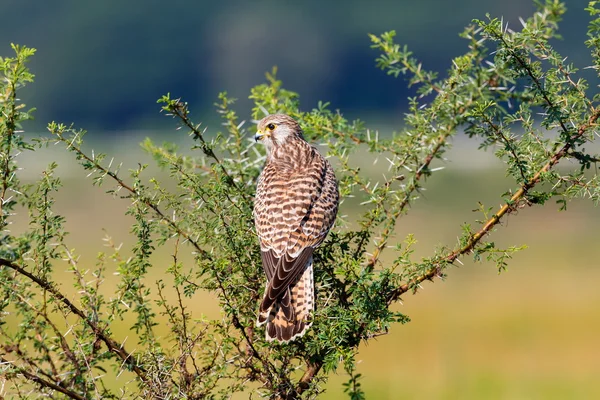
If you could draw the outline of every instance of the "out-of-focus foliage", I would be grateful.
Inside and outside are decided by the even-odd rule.
[[[405,130],[386,138],[321,103],[307,113],[299,110],[299,95],[283,88],[274,72],[267,75],[267,82],[251,89],[252,116],[256,119],[267,113],[284,112],[299,120],[309,141],[319,143],[335,165],[343,198],[359,197],[362,214],[340,219],[316,255],[317,307],[312,328],[304,337],[289,344],[266,343],[263,328],[255,328],[257,304],[264,288],[260,252],[253,230],[251,202],[265,152],[250,141],[254,129],[238,119],[231,97],[222,92],[216,105],[225,127],[211,138],[191,118],[188,103],[167,94],[159,100],[165,113],[175,118],[194,143],[189,154],[170,144],[158,145],[147,139],[142,146],[169,175],[169,183],[159,182],[143,163],[126,174],[111,158],[83,148],[83,130],[53,122],[47,126],[53,138],[37,139],[38,151],[51,144],[60,144],[77,159],[94,184],[108,188],[109,194],[130,200],[128,210],[136,242],[127,253],[107,238],[108,251],[98,254],[94,269],[87,269],[67,241],[63,218],[53,212],[53,195],[61,186],[52,162],[34,185],[20,184],[17,155],[35,148],[20,136],[19,124],[30,117],[16,95],[18,89],[33,78],[24,64],[34,51],[14,46],[16,57],[2,59],[2,107],[0,176],[2,208],[1,279],[0,369],[10,385],[7,395],[24,398],[32,395],[74,398],[227,398],[240,391],[278,398],[315,397],[330,373],[342,366],[349,377],[342,389],[353,399],[364,398],[355,358],[358,346],[409,320],[390,306],[405,293],[417,291],[423,281],[442,278],[459,259],[471,254],[475,260],[487,259],[503,271],[518,247],[500,248],[487,238],[502,219],[522,208],[556,201],[563,210],[571,198],[582,197],[597,201],[600,194],[595,166],[599,158],[584,147],[595,139],[600,113],[596,98],[587,96],[588,84],[577,76],[577,69],[551,47],[565,9],[559,1],[548,0],[517,30],[508,29],[500,19],[476,20],[462,32],[469,51],[453,59],[444,77],[423,68],[421,62],[406,48],[396,44],[394,32],[371,36],[372,45],[380,54],[376,64],[391,75],[407,75],[417,95],[410,99]],[[496,211],[480,203],[481,221],[457,227],[458,243],[431,250],[429,257],[418,259],[413,256],[414,237],[394,238],[395,223],[406,214],[433,172],[432,161],[442,158],[460,127],[503,161],[515,187],[502,194],[502,206]],[[184,306],[184,298],[194,298],[200,291],[213,293],[218,299],[223,315],[214,321],[201,316],[201,310]],[[357,166],[358,155],[384,158],[390,167],[383,180],[375,181]],[[160,281],[152,282],[147,276],[154,266],[152,256],[160,247],[170,250],[172,263]],[[72,299],[53,281],[53,272],[60,264],[71,271],[76,294]],[[24,233],[12,233],[9,225],[19,204],[29,211],[30,224]],[[111,328],[118,320],[131,324],[130,338],[117,338]],[[114,288],[105,288],[103,278],[109,270],[116,270],[120,280]],[[597,21],[593,21],[588,46],[597,54]],[[160,315],[172,334],[165,340],[157,335]],[[124,374],[130,382],[117,390],[106,383]],[[571,159],[575,166],[568,170],[554,168],[562,159]],[[392,262],[382,263],[383,252],[394,254]],[[596,15],[595,3],[590,4],[590,13]],[[7,324],[8,315],[19,323]]]

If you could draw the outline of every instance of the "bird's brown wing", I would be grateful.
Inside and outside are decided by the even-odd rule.
[[[260,313],[266,313],[273,304],[279,299],[290,298],[289,291],[290,285],[295,282],[305,269],[313,253],[314,248],[310,247],[305,247],[299,256],[293,259],[289,259],[285,255],[277,259],[278,264],[274,268],[275,273],[270,279],[265,294],[260,306]],[[285,316],[288,320],[293,320],[293,310],[282,301],[282,309]]]

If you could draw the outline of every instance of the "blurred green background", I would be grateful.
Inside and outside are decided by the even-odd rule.
[[[407,44],[427,68],[442,72],[451,65],[450,60],[464,51],[467,42],[457,36],[473,18],[485,19],[486,13],[503,18],[514,30],[520,27],[518,17],[529,17],[534,9],[533,0],[420,0],[327,1],[305,0],[301,2],[261,1],[226,1],[148,0],[141,1],[1,0],[0,8],[0,54],[9,54],[11,41],[37,48],[38,52],[31,65],[37,81],[21,95],[27,102],[39,108],[34,127],[44,128],[49,120],[69,121],[93,130],[118,136],[125,130],[156,129],[166,122],[157,114],[156,99],[166,92],[185,99],[203,120],[214,118],[212,107],[218,92],[225,90],[241,100],[240,115],[248,115],[248,89],[264,80],[264,73],[276,65],[286,87],[301,94],[303,108],[310,109],[319,100],[327,101],[350,117],[366,119],[372,124],[401,123],[407,95],[413,93],[402,79],[394,80],[374,68],[375,52],[371,49],[367,33],[377,34],[393,29],[397,31],[398,42]],[[564,40],[556,43],[557,49],[572,61],[585,67],[592,59],[584,45],[588,20],[585,10],[586,0],[566,0],[569,11],[561,26]]]
[[[241,100],[236,107],[242,119],[249,119],[248,89],[264,80],[264,73],[276,64],[286,87],[300,93],[303,109],[310,109],[318,100],[329,101],[351,119],[359,117],[384,134],[400,129],[407,96],[414,93],[402,78],[395,80],[374,68],[374,57],[366,34],[396,29],[399,42],[407,44],[428,68],[443,72],[466,45],[457,35],[474,17],[501,16],[516,30],[519,16],[528,17],[534,9],[532,2],[520,0],[400,1],[291,2],[191,1],[84,2],[72,0],[3,0],[0,4],[0,54],[9,55],[11,41],[39,49],[31,65],[37,81],[24,90],[21,97],[36,110],[36,120],[24,126],[30,132],[41,132],[48,121],[74,122],[78,127],[89,129],[88,148],[105,151],[128,166],[151,161],[135,145],[145,136],[188,144],[183,132],[175,132],[172,119],[159,116],[156,99],[168,91],[189,101],[196,120],[206,121],[211,133],[219,130],[212,104],[222,89]],[[600,268],[598,238],[599,210],[584,201],[570,203],[568,212],[558,212],[556,206],[526,208],[507,218],[491,239],[505,246],[527,244],[530,248],[517,254],[506,272],[499,275],[492,264],[473,264],[467,256],[464,266],[450,271],[447,282],[426,283],[416,296],[406,295],[397,307],[413,319],[361,347],[358,360],[368,398],[447,399],[600,399]],[[502,193],[516,186],[503,175],[502,166],[491,154],[477,152],[477,145],[458,135],[442,171],[434,173],[420,199],[397,225],[398,240],[413,232],[418,240],[416,256],[428,256],[436,245],[454,245],[460,232],[459,225],[481,217],[472,211],[480,201],[489,206],[499,206]],[[95,254],[103,249],[102,237],[107,233],[118,243],[131,244],[128,217],[122,216],[128,202],[114,199],[95,188],[65,152],[55,148],[21,156],[24,179],[37,177],[46,163],[57,158],[66,188],[58,196],[57,211],[67,217],[71,245],[78,249],[82,262],[93,266]],[[583,1],[566,1],[569,11],[560,29],[564,39],[555,43],[558,51],[583,68],[592,62],[585,46],[587,20]],[[207,295],[191,302],[199,313],[219,316],[214,297]],[[342,371],[330,381],[325,399],[343,398],[340,383],[346,379]],[[158,279],[169,261],[167,254],[157,254],[153,279]],[[360,210],[346,203],[340,212],[353,215]],[[596,85],[592,70],[580,71]],[[66,288],[70,276],[58,270]],[[129,333],[124,328],[116,333],[123,338]]]

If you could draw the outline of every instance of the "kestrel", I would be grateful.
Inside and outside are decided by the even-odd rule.
[[[255,140],[264,142],[267,150],[266,164],[259,178],[254,205],[254,219],[261,247],[263,269],[267,278],[266,290],[259,309],[258,325],[266,324],[266,339],[287,342],[303,335],[312,323],[311,313],[314,307],[313,250],[322,243],[333,224],[337,213],[339,197],[337,182],[331,165],[315,148],[305,141],[299,124],[288,115],[274,114],[260,120]]]

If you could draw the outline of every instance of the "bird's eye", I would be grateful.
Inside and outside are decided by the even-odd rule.
[[[271,123],[267,125],[267,129],[271,131],[275,129],[275,124]]]

